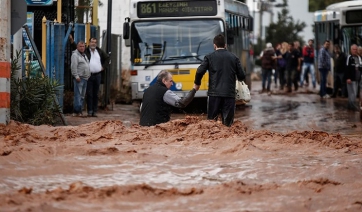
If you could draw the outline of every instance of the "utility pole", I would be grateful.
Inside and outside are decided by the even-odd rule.
[[[11,74],[10,51],[10,43],[11,21],[11,0],[0,0],[0,47],[1,45],[0,52],[0,124],[4,124],[7,125],[10,121],[10,82]]]
[[[259,16],[259,36],[262,41],[263,33],[262,27],[263,11],[263,5],[264,7],[263,3],[264,4],[263,2],[258,2],[260,3]]]
[[[263,0],[258,0],[257,3],[258,6],[257,6],[259,10],[259,36],[258,45],[260,50],[264,49],[263,48],[263,29],[262,25],[263,19],[263,9],[264,5],[262,4],[264,4]]]
[[[270,12],[270,22],[269,24],[273,23],[274,13],[273,15],[272,6],[274,5],[271,3],[276,1],[274,0],[257,0],[259,12],[259,31],[260,45],[261,49],[262,49],[264,45],[263,44],[263,38],[266,38],[264,37],[263,36],[263,28],[262,24],[263,20],[263,13],[266,12]]]
[[[109,55],[111,58],[111,36],[112,16],[112,0],[108,0],[107,11],[107,42],[106,51]],[[105,88],[105,100],[104,105],[106,108],[109,103],[110,89],[110,75],[111,67],[109,64],[108,67],[105,73],[106,77],[105,78],[105,84],[104,82]],[[111,64],[111,59],[110,62]]]

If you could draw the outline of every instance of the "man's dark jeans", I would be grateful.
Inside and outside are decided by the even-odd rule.
[[[98,97],[99,89],[101,82],[101,72],[100,72],[96,74],[92,74],[88,80],[87,87],[87,111],[89,115],[93,115],[97,113],[98,107]]]
[[[319,68],[320,76],[321,76],[320,85],[320,97],[324,97],[327,93],[326,87],[327,83],[327,79],[328,73],[329,70],[324,68]]]
[[[218,116],[221,112],[221,115],[222,123],[227,126],[231,126],[234,121],[235,107],[235,98],[225,97],[221,97],[209,96],[208,99],[208,106],[207,111],[209,120],[218,120]]]

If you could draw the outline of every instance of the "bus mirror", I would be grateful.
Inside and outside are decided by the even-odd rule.
[[[126,22],[124,22],[123,27],[123,39],[129,39],[130,30],[130,26],[129,23],[130,19],[128,18],[125,19]]]
[[[123,25],[123,39],[129,39],[129,22],[125,22]]]

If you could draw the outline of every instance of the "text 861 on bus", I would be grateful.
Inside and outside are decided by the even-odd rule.
[[[249,35],[252,30],[252,18],[249,13],[249,9],[245,4],[235,0],[180,0],[176,1],[130,0],[130,15],[127,17],[123,27],[123,36],[126,46],[130,47],[131,63],[130,71],[131,79],[132,98],[133,102],[141,102],[144,90],[154,83],[158,74],[162,70],[167,70],[172,74],[174,83],[171,88],[175,93],[181,97],[185,95],[192,89],[194,82],[194,78],[197,68],[202,61],[205,55],[213,51],[213,38],[218,34],[223,34],[227,39],[227,49],[238,56],[247,75],[246,83],[250,86],[251,84],[250,78],[251,68],[249,61]],[[203,98],[207,97],[208,82],[208,73],[203,78],[200,89],[196,94],[195,98]]]

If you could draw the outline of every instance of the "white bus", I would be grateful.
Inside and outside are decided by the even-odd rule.
[[[320,48],[322,47],[325,40],[330,40],[331,45],[330,50],[332,52],[334,44],[338,44],[341,48],[343,52],[347,55],[349,54],[350,46],[353,44],[357,44],[358,46],[362,46],[362,1],[348,1],[344,2],[332,4],[324,10],[314,12],[314,21],[315,25],[314,29],[315,33],[315,44],[317,55]],[[330,73],[328,77],[328,85],[329,89],[333,89],[333,66]],[[317,64],[319,60],[315,60]]]
[[[249,13],[247,5],[235,0],[180,0],[174,1],[156,0],[130,0],[130,16],[126,18],[123,28],[123,37],[125,40],[126,46],[130,46],[131,56],[131,65],[130,70],[131,78],[132,100],[135,102],[142,100],[144,90],[154,83],[158,74],[162,70],[167,70],[173,74],[174,85],[170,88],[181,97],[187,94],[192,88],[197,67],[199,66],[205,55],[213,51],[213,39],[215,35],[222,33],[227,39],[227,46],[228,50],[236,54],[240,59],[243,67],[248,77],[246,83],[251,86],[250,78],[249,47],[249,35],[252,30],[252,18]],[[208,81],[208,75],[206,74],[203,79],[200,89],[196,94],[196,98],[207,97]]]

